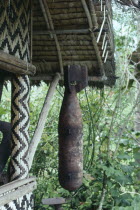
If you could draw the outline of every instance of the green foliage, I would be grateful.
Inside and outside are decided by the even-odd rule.
[[[89,88],[81,92],[78,96],[83,114],[84,164],[84,171],[83,184],[79,190],[71,193],[61,188],[58,181],[58,136],[57,131],[59,114],[62,101],[63,89],[59,87],[54,98],[40,143],[37,150],[32,168],[31,173],[37,177],[38,187],[35,193],[35,210],[47,209],[50,210],[53,208],[44,206],[41,203],[42,198],[60,197],[64,197],[68,199],[68,203],[64,205],[64,210],[73,209],[84,210],[97,209],[99,206],[103,197],[103,189],[105,189],[105,193],[103,203],[103,209],[137,209],[139,206],[139,188],[140,182],[137,175],[140,174],[139,159],[139,147],[137,143],[140,135],[138,132],[134,132],[133,115],[135,110],[134,89],[132,86],[129,90],[125,89],[122,91],[120,86],[117,86],[111,89],[107,88],[100,90]],[[48,87],[45,83],[41,83],[40,87],[32,87],[30,103],[30,116],[31,120],[30,127],[30,137],[32,138]],[[9,103],[6,110],[10,110],[9,98],[10,92],[5,89],[1,108],[5,108],[5,103]],[[3,112],[2,119],[7,119],[7,114],[9,117],[9,112]]]
[[[0,112],[1,120],[10,121],[11,115],[10,117],[11,103],[11,97],[10,93],[11,89],[10,83],[9,82],[7,87],[8,88],[4,87],[4,93],[2,97],[2,102],[0,108]]]
[[[120,92],[120,87],[112,89],[98,90],[89,88],[78,95],[83,114],[84,146],[84,171],[83,184],[80,189],[75,192],[70,193],[60,187],[58,180],[58,141],[57,130],[59,113],[62,101],[63,90],[61,87],[56,93],[52,105],[41,140],[36,153],[34,163],[31,172],[38,178],[38,188],[35,193],[36,209],[41,209],[46,208],[41,205],[41,199],[45,197],[64,197],[70,200],[64,205],[64,209],[75,209],[84,210],[97,209],[101,202],[103,189],[106,188],[105,198],[103,204],[103,209],[127,209],[132,208],[134,200],[139,192],[139,182],[137,179],[137,174],[139,170],[139,165],[136,161],[138,157],[139,151],[135,138],[139,138],[139,133],[134,133],[133,128],[133,114],[134,112],[130,97],[131,90],[133,93],[133,88],[128,92]],[[43,82],[39,88],[33,88],[31,94],[39,95],[39,100],[35,101],[33,96],[30,101],[31,113],[37,113],[31,115],[31,124],[33,121],[30,132],[32,133],[38,116],[44,99],[44,94],[48,88]],[[135,202],[136,207],[139,202]],[[52,209],[50,206],[46,209]],[[37,94],[41,91],[42,94]]]

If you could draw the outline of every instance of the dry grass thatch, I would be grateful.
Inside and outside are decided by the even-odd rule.
[[[112,25],[112,15],[111,0],[50,0],[33,0],[33,15],[32,52],[33,52],[32,57],[33,64],[37,65],[37,75],[42,76],[42,79],[44,74],[49,76],[59,72],[63,75],[63,71],[64,66],[71,64],[75,64],[86,65],[88,68],[89,76],[103,76],[106,81],[106,77],[110,78],[111,83],[114,83],[115,68],[114,67],[114,41]]]

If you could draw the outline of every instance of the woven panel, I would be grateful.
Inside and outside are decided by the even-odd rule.
[[[27,161],[28,151],[28,147],[29,143],[28,142],[29,138],[28,134],[29,122],[29,109],[28,105],[29,99],[29,91],[30,89],[29,84],[29,80],[28,76],[24,75],[22,76],[15,76],[12,81],[12,146],[12,150],[10,166],[10,177],[11,181],[19,179],[23,179],[27,177],[28,173],[28,165]]]
[[[29,60],[29,29],[28,31],[30,20],[30,3],[29,5],[30,0],[23,0],[25,1],[17,0],[5,0],[0,2],[0,49],[7,53],[8,53],[24,60]]]
[[[0,210],[32,210],[34,206],[34,202],[33,195],[34,194],[30,193],[18,199],[11,202],[10,203],[0,207]]]
[[[28,104],[29,100],[29,78],[25,75],[21,76],[15,75],[12,80],[12,137],[11,148],[12,152],[11,155],[11,159],[9,167],[10,171],[10,181],[27,178],[28,173],[28,164],[27,160],[28,156],[29,136],[28,137],[29,119],[29,108]],[[29,37],[30,19],[30,0],[23,0],[25,1],[17,0],[5,0],[0,2],[0,49],[9,54],[17,57],[28,62],[30,61],[30,54],[29,49],[30,41]],[[9,203],[2,207],[0,207],[0,210],[29,210],[33,209],[33,194],[31,193]]]

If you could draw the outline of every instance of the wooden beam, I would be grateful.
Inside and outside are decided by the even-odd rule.
[[[99,47],[98,47],[95,35],[92,33],[91,34],[92,42],[94,49],[95,50],[98,62],[100,68],[100,72],[102,76],[105,76],[105,72],[103,63],[100,53]],[[81,0],[81,2],[83,6],[85,13],[87,17],[89,26],[91,29],[94,28],[94,27],[91,16],[89,9],[87,5],[87,4],[86,0]]]
[[[55,75],[39,74],[41,75],[34,76],[30,76],[30,80],[33,81],[42,81],[40,80],[45,81],[52,82]],[[107,76],[88,76],[88,81],[91,82],[103,82],[109,79],[108,78]],[[60,81],[63,81],[64,80],[64,76],[60,76]],[[5,78],[8,80],[11,80],[11,78],[9,77]]]
[[[96,33],[100,31],[99,29],[92,30],[88,28],[86,29],[76,29],[62,30],[49,30],[37,31],[33,31],[33,35],[44,35],[55,34],[59,35],[64,34],[87,34],[92,33],[90,32]],[[107,30],[105,29],[103,29],[103,32],[107,32]]]
[[[17,189],[15,189],[15,190],[8,193],[0,197],[0,206],[4,206],[6,204],[10,203],[10,202],[19,198],[29,193],[33,192],[36,188],[36,182],[32,182],[28,184],[20,187]]]
[[[89,6],[91,14],[91,16],[94,28],[97,29],[98,29],[99,25],[98,24],[96,13],[94,4],[93,0],[89,0]]]
[[[16,57],[2,51],[0,51],[0,69],[5,70],[11,72],[15,74],[19,74],[22,75],[20,74],[34,75],[36,71],[36,67],[35,66],[20,59]]]
[[[45,99],[44,104],[39,117],[38,124],[37,124],[35,132],[29,147],[29,158],[28,162],[29,166],[29,171],[31,168],[33,160],[36,150],[41,138],[46,121],[51,104],[52,100],[54,94],[58,83],[60,78],[60,74],[58,72],[55,77],[50,86]]]
[[[36,178],[34,177],[29,177],[31,178],[27,178],[22,180],[17,180],[4,185],[0,187],[0,196],[1,198],[2,194],[4,194],[10,191],[11,191],[16,188],[20,187],[29,183],[37,181],[36,180]],[[1,206],[1,202],[0,204]]]
[[[41,74],[37,76],[33,76],[29,78],[34,81],[40,80],[38,81],[42,80],[47,81],[52,81],[54,77],[54,75],[50,76],[46,74]],[[89,76],[88,79],[89,82],[102,82],[107,80],[108,78],[105,76]],[[61,75],[60,80],[63,81],[64,79],[63,75],[62,77]]]
[[[54,26],[50,11],[48,5],[47,1],[43,0],[39,0],[43,14],[45,19],[46,25],[48,29],[54,31]],[[56,47],[58,54],[59,63],[61,72],[62,75],[64,72],[63,65],[63,61],[61,51],[60,45],[56,34],[54,34],[53,37],[55,41]]]
[[[54,205],[65,204],[66,203],[66,199],[61,197],[57,197],[59,198],[48,198],[42,199],[42,204],[47,205]]]

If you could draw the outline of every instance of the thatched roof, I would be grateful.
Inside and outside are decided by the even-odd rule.
[[[95,0],[96,1],[91,0],[87,1],[83,0],[33,0],[33,17],[32,24],[33,22],[32,41],[32,60],[33,64],[37,67],[37,72],[35,76],[36,80],[38,78],[42,79],[49,80],[51,75],[53,75],[57,72],[63,73],[64,66],[71,64],[87,65],[89,74],[91,81],[94,76],[101,78],[98,80],[103,80],[110,85],[114,84],[115,79],[114,54],[114,42],[112,24],[112,17],[111,0],[101,0],[103,1]]]

